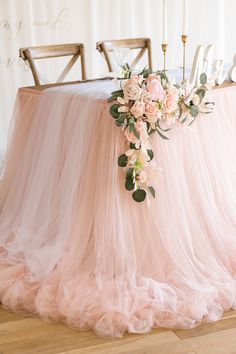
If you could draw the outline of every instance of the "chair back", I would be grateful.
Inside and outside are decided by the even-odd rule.
[[[24,48],[20,48],[19,53],[20,51],[20,56],[23,60],[27,61],[29,65],[33,75],[34,79],[36,85],[41,85],[40,80],[40,76],[39,72],[36,68],[35,61],[37,59],[41,59],[61,57],[72,56],[71,58],[62,72],[56,82],[59,83],[63,81],[79,57],[81,58],[81,68],[82,80],[86,80],[86,74],[84,52],[84,45],[81,43],[74,43],[72,44],[65,44],[53,45],[39,46]]]
[[[140,49],[140,50],[136,56],[133,60],[130,65],[131,69],[133,69],[137,64],[143,56],[146,51],[147,51],[148,55],[148,68],[152,70],[152,59],[151,46],[151,42],[150,38],[131,38],[133,39],[128,39],[110,40],[97,42],[97,46],[96,47],[99,52],[103,55],[106,61],[108,66],[108,70],[111,72],[115,70],[114,69],[110,56],[110,52],[121,49],[122,48],[127,48],[131,50]]]

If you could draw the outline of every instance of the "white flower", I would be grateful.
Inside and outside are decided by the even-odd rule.
[[[147,174],[147,184],[148,186],[152,186],[157,184],[158,180],[162,175],[162,168],[157,167],[156,163],[152,161],[145,166],[145,170]]]
[[[121,106],[123,107],[119,107],[118,110],[119,113],[125,113],[129,112],[129,107],[127,106]]]
[[[118,97],[117,100],[119,104],[124,105],[126,104],[125,100],[121,97]]]

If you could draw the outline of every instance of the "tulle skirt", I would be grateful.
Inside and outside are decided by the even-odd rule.
[[[224,311],[236,306],[236,87],[214,90],[209,93],[209,99],[216,102],[214,113],[200,118],[191,128],[176,126],[169,134],[170,141],[161,140],[158,136],[153,138],[153,147],[157,164],[163,169],[162,176],[159,180],[156,196],[150,204],[134,202],[130,193],[124,189],[124,173],[117,163],[117,157],[126,150],[123,132],[113,122],[106,99],[114,88],[112,82],[97,82],[49,89],[40,93],[28,90],[20,90],[17,97],[3,176],[0,186],[0,300],[5,308],[10,308],[17,312],[41,316],[44,320],[62,321],[81,330],[90,329],[103,336],[121,337],[126,332],[145,333],[150,331],[152,327],[191,328],[205,321],[217,321]]]

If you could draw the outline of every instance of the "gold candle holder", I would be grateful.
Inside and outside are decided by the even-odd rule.
[[[185,77],[186,65],[186,45],[188,37],[187,35],[181,35],[183,46],[183,82],[185,81]]]
[[[166,72],[166,55],[168,44],[167,43],[163,43],[162,45],[161,43],[164,59],[164,70],[163,70],[165,74]]]

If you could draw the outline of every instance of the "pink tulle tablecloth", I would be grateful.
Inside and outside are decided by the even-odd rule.
[[[156,196],[149,209],[147,204],[134,202],[129,191],[125,191],[123,170],[117,164],[117,158],[125,149],[124,136],[110,115],[107,99],[114,86],[113,81],[99,81],[51,88],[43,91],[19,89],[12,124],[9,144],[0,189],[0,300],[5,308],[42,317],[47,320],[62,321],[79,329],[92,329],[100,335],[121,336],[126,332],[148,332],[153,327],[170,327],[191,328],[205,321],[217,321],[224,311],[236,306],[236,86],[227,87],[213,90],[208,94],[210,100],[215,102],[214,114],[200,117],[190,128],[179,126],[169,132],[169,142],[156,136],[153,143],[156,161],[163,170],[158,186]]]

